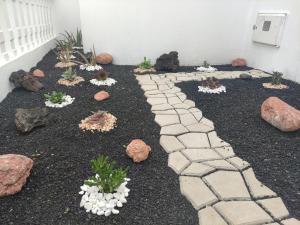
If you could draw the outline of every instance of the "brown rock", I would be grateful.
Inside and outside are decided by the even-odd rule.
[[[39,69],[35,69],[33,72],[33,76],[38,77],[44,77],[45,75],[43,71]]]
[[[27,75],[23,77],[23,81],[21,82],[21,86],[25,89],[29,91],[35,92],[43,88],[44,87],[42,83],[37,80],[38,79],[31,75]]]
[[[283,101],[276,97],[270,97],[264,101],[261,107],[261,117],[266,121],[274,126],[284,132],[288,132],[297,131],[300,127],[300,111],[289,105]]]
[[[21,155],[11,154],[6,154],[4,155],[0,155],[0,196],[3,196],[12,195],[20,191],[22,187],[26,182],[27,177],[30,175],[30,171],[33,165],[33,161],[29,158],[25,156]]]
[[[102,64],[108,64],[112,63],[113,59],[112,55],[111,55],[108,53],[102,53],[98,55],[97,54],[96,59],[97,63]]]
[[[238,59],[234,59],[232,62],[232,66],[235,67],[240,67],[248,65],[247,64],[246,60],[242,58],[236,58]]]
[[[139,68],[135,68],[134,71],[135,74],[141,74],[139,75],[149,74],[156,73],[156,70],[153,68],[147,69]]]
[[[138,139],[135,139],[131,141],[131,142],[127,147],[126,152],[129,157],[133,159],[133,161],[138,163],[147,159],[151,150],[150,146],[146,145],[142,140]]]
[[[105,91],[101,91],[99,92],[94,95],[94,99],[97,101],[102,101],[108,99],[110,96],[108,92]]]

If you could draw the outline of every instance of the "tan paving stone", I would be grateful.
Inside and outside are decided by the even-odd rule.
[[[183,101],[187,99],[187,97],[184,93],[180,92],[182,93],[176,93],[178,97],[179,97],[181,101]]]
[[[184,103],[180,103],[178,104],[174,104],[173,107],[177,109],[188,109],[192,107]]]
[[[228,225],[221,216],[217,213],[213,207],[209,206],[203,209],[198,212],[199,221],[199,225]]]
[[[219,153],[222,157],[226,158],[235,156],[235,154],[231,146],[225,146],[221,147],[215,148],[215,151]]]
[[[151,91],[147,91],[143,94],[147,97],[153,95],[162,94],[162,92],[158,90],[149,90]]]
[[[173,124],[175,125],[170,125],[162,127],[160,133],[162,135],[178,135],[183,134],[188,132],[188,130],[181,124]]]
[[[176,97],[178,95],[171,93],[168,93],[164,94],[164,95],[169,98],[172,97]]]
[[[157,94],[149,95],[148,98],[166,98],[166,96],[164,94],[161,93]]]
[[[183,103],[191,107],[195,107],[195,102],[191,100],[188,100],[188,99],[183,102]]]
[[[153,98],[151,97],[147,99],[147,101],[150,105],[154,106],[152,105],[158,105],[162,104],[167,103],[167,98],[163,97],[164,98]]]
[[[202,117],[203,118],[199,121],[202,123],[203,123],[208,126],[214,128],[214,123],[210,120],[206,119],[208,118]]]
[[[257,201],[261,206],[275,218],[278,219],[282,219],[288,216],[289,214],[289,213],[283,202],[281,198],[277,197],[278,198],[272,198],[260,200]]]
[[[162,135],[160,138],[160,144],[164,149],[165,151],[169,153],[182,150],[185,149],[185,146],[180,142],[178,140],[175,136],[168,136]]]
[[[180,123],[178,115],[156,115],[155,118],[155,122],[161,126],[161,127],[174,124],[178,124]]]
[[[250,196],[248,192],[247,188],[244,182],[243,178],[239,172],[229,171],[217,171],[204,177],[203,178],[203,179],[211,188],[218,197],[219,199],[224,200],[250,200]]]
[[[214,131],[209,133],[208,134],[209,139],[211,146],[211,147],[216,148],[214,147],[230,146],[227,142],[223,141],[222,139],[218,137],[216,132]]]
[[[210,149],[186,149],[181,152],[188,158],[188,159],[194,162],[199,162],[211,160],[221,159],[221,158],[214,150]]]
[[[144,91],[157,90],[158,89],[157,85],[142,85],[141,87]]]
[[[260,207],[254,202],[252,201],[230,201],[228,202],[220,202],[214,205],[214,208],[228,221],[230,225],[255,225],[267,223],[273,221],[271,217]]]
[[[169,97],[168,99],[168,103],[172,105],[177,104],[179,104],[183,102],[177,97]]]
[[[166,103],[164,104],[156,105],[152,106],[151,111],[161,111],[170,110],[174,108],[170,105]]]
[[[173,88],[163,91],[165,93],[176,93],[181,92],[181,89],[177,87],[173,87]]]
[[[177,138],[188,148],[206,148],[210,147],[208,139],[206,134],[202,133],[188,133],[186,134],[181,135]]]
[[[204,164],[220,170],[231,170],[236,171],[237,169],[232,165],[225,160],[215,160],[211,161],[207,161],[203,162]]]
[[[238,157],[234,157],[232,158],[228,158],[227,161],[228,161],[237,168],[237,169],[242,170],[250,166],[251,165],[247,162]]]
[[[181,192],[192,204],[194,208],[198,210],[202,207],[213,204],[214,203],[218,201],[217,197],[214,195],[201,179],[201,178],[196,177],[180,176],[180,188]]]
[[[192,163],[180,174],[184,175],[193,176],[203,176],[215,170],[215,169],[209,166],[199,163]]]
[[[284,225],[300,225],[300,221],[294,218],[289,218],[291,219],[287,219],[280,222]]]
[[[170,153],[168,159],[168,166],[174,170],[177,174],[180,174],[190,163],[190,162],[182,153],[178,152],[172,152],[174,153]]]
[[[186,109],[175,109],[179,115],[189,114],[190,112]]]
[[[199,122],[201,123],[197,123],[190,125],[186,126],[189,131],[194,132],[206,133],[214,130],[214,128],[208,126],[203,123]]]
[[[164,111],[151,111],[155,114],[160,115],[177,115],[177,112],[174,110],[166,110]]]
[[[183,124],[185,126],[192,125],[198,123],[198,122],[194,116],[192,115],[194,114],[188,113],[190,114],[186,114],[180,115],[180,120],[181,124]]]
[[[158,85],[158,89],[162,91],[170,90],[170,87],[168,85],[164,84],[160,85]]]
[[[242,172],[245,180],[249,188],[251,194],[253,198],[257,198],[268,197],[276,196],[276,193],[275,193],[270,189],[264,185],[259,181],[256,178],[252,168],[250,168]]]

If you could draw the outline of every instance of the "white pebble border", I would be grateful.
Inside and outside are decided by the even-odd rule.
[[[52,103],[51,101],[47,100],[45,103],[46,106],[48,107],[57,108],[61,108],[66,106],[72,104],[75,99],[76,98],[74,98],[69,95],[65,95],[63,98],[64,101],[63,102],[59,104],[60,103]]]
[[[111,78],[107,78],[106,80],[100,80],[94,79],[90,80],[90,84],[91,83],[98,86],[110,86],[114,85],[117,81],[115,79]]]
[[[199,66],[201,67],[197,67],[196,70],[200,72],[213,72],[217,71],[217,69],[213,67],[209,66],[207,69],[207,67]]]
[[[81,199],[80,206],[81,207],[85,208],[86,212],[90,212],[94,214],[108,216],[112,214],[119,214],[119,210],[115,208],[120,208],[127,202],[126,197],[128,197],[130,189],[126,188],[127,183],[131,180],[129,178],[125,178],[125,182],[124,182],[117,188],[115,193],[102,193],[97,186],[89,186],[84,184],[84,185],[80,187],[81,191],[78,193],[83,196],[82,197]]]
[[[200,92],[212,94],[219,94],[223,92],[226,92],[226,87],[222,85],[223,86],[217,87],[219,88],[212,89],[208,87],[200,86],[198,86],[198,92]]]
[[[83,64],[85,65],[80,65],[80,70],[95,71],[96,70],[97,71],[102,69],[103,68],[99,65],[91,66],[93,65]]]

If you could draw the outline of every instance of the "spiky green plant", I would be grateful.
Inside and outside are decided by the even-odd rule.
[[[57,56],[57,57],[59,60],[60,61],[65,64],[69,63],[73,60],[71,60],[71,55],[72,55],[70,50],[69,49],[65,49],[63,50],[62,50],[58,52],[54,51],[54,52]]]
[[[280,85],[282,82],[283,73],[277,71],[273,71],[272,78],[272,82],[270,82],[274,85]]]
[[[65,80],[69,80],[70,81],[74,80],[77,75],[75,71],[73,71],[72,67],[69,67],[62,75],[62,76]]]
[[[144,57],[144,61],[143,62],[139,64],[139,68],[144,69],[150,69],[152,67],[151,62],[151,60],[146,58],[147,57]]]
[[[90,55],[89,59],[82,53],[80,51],[76,51],[76,53],[78,53],[82,59],[83,61],[83,62],[75,60],[71,60],[76,63],[89,65],[94,66],[97,64],[96,59],[96,54],[94,46],[93,45],[93,49],[91,51],[91,57]]]
[[[46,99],[47,100],[55,104],[60,104],[65,101],[64,100],[65,93],[61,92],[53,91],[52,93],[44,94],[44,96]]]
[[[76,41],[75,46],[78,47],[82,47],[83,46],[82,41],[82,31],[81,30],[77,28],[76,33]]]
[[[92,160],[91,161],[90,163],[92,170],[95,174],[95,175],[84,181],[85,184],[91,186],[97,186],[102,192],[107,193],[113,193],[124,181],[127,175],[127,167],[126,169],[119,167],[121,168],[116,168],[116,162],[114,161],[109,161],[108,157],[107,156],[99,155],[96,159]]]

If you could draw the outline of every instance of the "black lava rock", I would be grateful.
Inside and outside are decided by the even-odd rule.
[[[45,108],[35,107],[37,108],[26,109],[20,108],[16,109],[15,119],[15,123],[18,130],[24,133],[30,132],[33,128],[41,126],[45,126],[48,122],[48,113],[49,115],[48,109],[44,107]]]
[[[251,80],[252,78],[252,76],[251,75],[246,73],[242,73],[242,75],[241,73],[239,77],[244,80]]]
[[[42,83],[38,81],[35,77],[29,74],[23,70],[18,70],[20,71],[14,72],[12,73],[9,79],[15,86],[16,87],[22,87],[26,90],[30,91],[35,92],[43,88],[44,87]]]
[[[159,57],[156,61],[155,68],[158,71],[166,71],[175,72],[178,70],[179,64],[178,56],[178,52],[174,51],[173,51],[168,54],[164,54]]]

